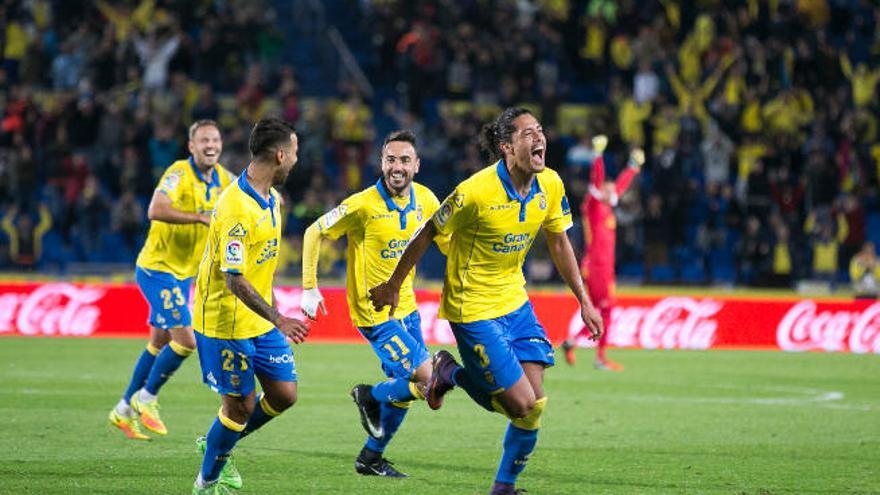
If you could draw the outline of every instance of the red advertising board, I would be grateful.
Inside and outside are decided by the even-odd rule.
[[[800,351],[816,350],[880,354],[880,302],[727,296],[657,296],[620,296],[612,315],[610,342],[613,346],[658,349],[755,348]],[[95,337],[146,337],[148,307],[134,284],[75,284],[63,282],[0,284],[0,335]],[[530,296],[538,316],[554,343],[582,329],[576,301],[566,293],[536,292]],[[322,289],[329,313],[311,326],[310,341],[360,341],[358,333],[350,326],[344,288]],[[452,344],[454,340],[447,322],[437,317],[439,291],[417,291],[424,337],[429,343]],[[299,316],[301,289],[292,287],[278,287],[275,294],[281,311],[290,316]],[[578,344],[589,346],[591,342],[582,338]]]

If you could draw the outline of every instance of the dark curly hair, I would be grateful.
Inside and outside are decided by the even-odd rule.
[[[500,148],[500,143],[510,143],[512,135],[516,128],[513,121],[520,116],[526,114],[531,114],[530,110],[520,107],[508,107],[502,111],[500,115],[493,121],[483,126],[480,132],[480,146],[484,153],[489,157],[490,161],[496,161],[503,158],[503,153]]]

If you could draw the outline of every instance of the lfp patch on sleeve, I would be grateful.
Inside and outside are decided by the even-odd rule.
[[[567,196],[563,195],[561,202],[561,207],[563,216],[564,215],[570,215],[571,213],[569,202],[567,198]]]
[[[337,223],[340,219],[346,215],[348,208],[348,206],[344,204],[340,204],[340,205],[324,215],[321,220],[320,224],[324,229],[328,229]]]
[[[436,220],[437,224],[441,227],[445,226],[445,225],[451,216],[452,212],[452,207],[449,202],[445,202],[436,213]]]
[[[160,188],[168,192],[174,192],[180,184],[181,179],[181,175],[176,173],[170,173],[163,179]]]
[[[239,240],[231,240],[227,242],[225,252],[225,262],[229,265],[243,265],[243,243]]]

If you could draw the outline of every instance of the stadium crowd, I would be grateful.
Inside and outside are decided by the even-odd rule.
[[[2,0],[3,63],[0,69],[0,206],[3,216],[0,267],[12,269],[63,269],[72,262],[133,262],[146,234],[146,205],[163,167],[186,154],[186,126],[197,118],[216,118],[224,132],[223,164],[236,173],[247,163],[246,136],[255,119],[273,113],[297,124],[301,163],[284,190],[287,215],[284,266],[296,274],[304,229],[345,195],[372,183],[377,172],[376,140],[394,128],[409,128],[418,134],[422,169],[416,180],[428,184],[441,199],[454,185],[484,165],[476,144],[479,126],[501,107],[523,103],[539,115],[548,138],[548,163],[563,175],[572,204],[578,204],[587,190],[593,134],[612,136],[605,162],[612,176],[623,167],[630,147],[643,147],[648,155],[642,174],[618,206],[618,272],[623,278],[664,283],[728,283],[786,286],[806,277],[836,283],[846,279],[851,258],[880,233],[878,102],[880,39],[877,23],[880,10],[867,0],[687,1],[401,1],[324,2],[349,42],[375,90],[371,99],[352,82],[341,80],[335,99],[302,93],[295,68],[282,57],[290,37],[280,29],[278,1],[147,0],[92,3]],[[537,242],[527,269],[530,280],[547,281],[555,277],[548,255]],[[322,273],[341,269],[342,247],[323,243]]]

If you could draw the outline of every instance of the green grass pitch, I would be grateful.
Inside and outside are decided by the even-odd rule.
[[[562,363],[546,373],[546,389],[550,399],[538,446],[518,485],[535,494],[664,494],[669,493],[760,494],[880,493],[880,357],[873,355],[724,351],[705,352],[621,350],[611,353],[628,367],[624,373],[596,372],[591,367],[592,352],[579,350],[580,366],[571,368]],[[145,343],[138,340],[8,338],[0,339],[0,494],[188,494],[200,462],[193,440],[205,432],[216,414],[219,399],[199,381],[197,358],[189,359],[161,393],[162,413],[171,433],[150,442],[131,442],[107,424],[107,414],[124,389],[132,364]],[[488,494],[500,454],[506,420],[481,410],[460,391],[453,391],[439,412],[417,403],[385,455],[412,478],[400,480],[357,477],[352,463],[365,438],[347,391],[358,382],[372,383],[382,378],[375,359],[367,345],[306,344],[295,348],[300,384],[298,405],[240,444],[235,453],[245,482],[241,494],[303,493],[308,494]]]

